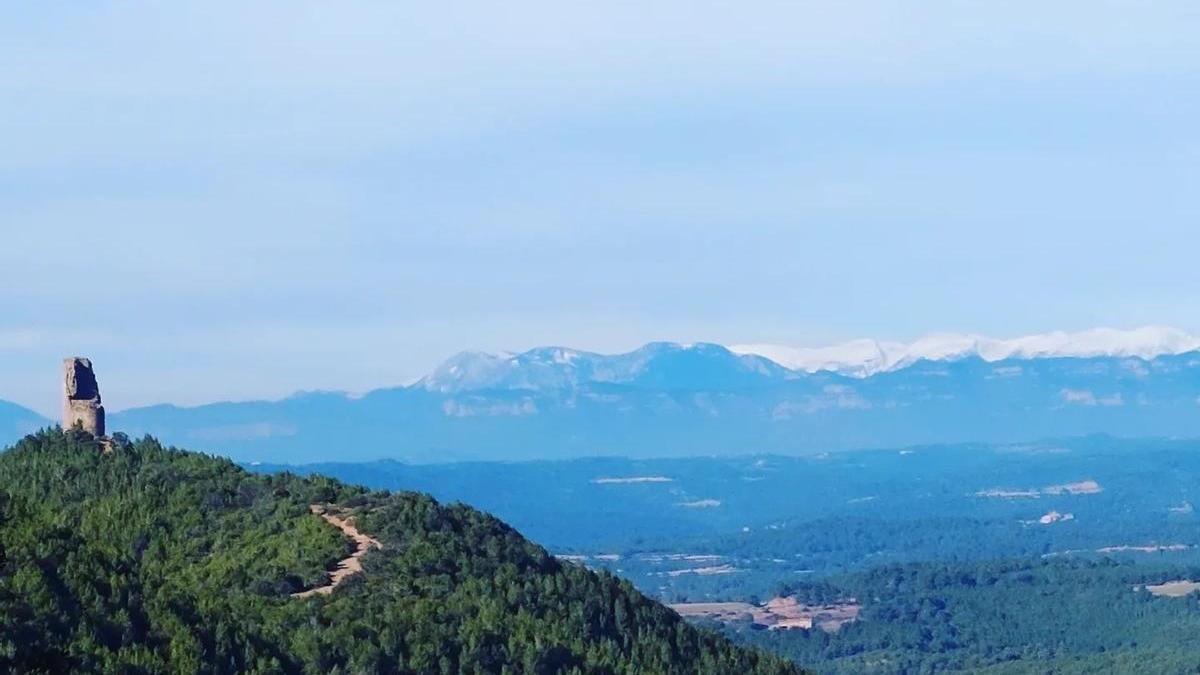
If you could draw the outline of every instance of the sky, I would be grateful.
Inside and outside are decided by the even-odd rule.
[[[1034,332],[1165,324],[1200,333],[1200,134],[1200,43],[1194,39],[1200,4],[1190,2],[564,2],[112,2],[7,3],[0,18],[0,397],[52,415],[58,406],[60,358],[73,353],[93,357],[109,408],[284,396],[301,389],[365,390],[410,382],[461,349],[520,350],[543,344],[621,352],[652,340],[818,345],[859,337],[906,340],[934,331],[967,331],[1007,337]]]

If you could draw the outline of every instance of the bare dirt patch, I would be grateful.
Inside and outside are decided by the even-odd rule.
[[[1200,590],[1200,582],[1181,580],[1169,581],[1161,584],[1145,586],[1145,589],[1157,597],[1168,597],[1172,598],[1185,597],[1196,591]],[[1135,587],[1136,591],[1142,587]]]
[[[993,488],[974,492],[974,497],[1001,499],[1036,499],[1043,496],[1055,496],[1070,495],[1075,496],[1097,494],[1103,492],[1103,488],[1097,481],[1089,479],[1076,482],[1044,486],[1040,488],[1025,489]]]
[[[666,476],[654,475],[656,476],[605,477],[599,477],[592,479],[591,483],[604,485],[625,484],[664,483],[674,482],[674,479]]]
[[[761,605],[739,602],[689,603],[671,604],[671,608],[684,617],[713,619],[727,623],[743,620],[774,630],[799,628],[807,630],[817,628],[828,633],[837,632],[843,625],[857,620],[861,607],[853,598],[835,603],[811,605],[800,603],[795,597],[777,597]]]
[[[728,563],[722,565],[717,565],[691,568],[672,570],[665,573],[669,576],[674,577],[681,576],[687,574],[694,574],[704,576],[730,574],[740,571]]]
[[[1188,550],[1193,546],[1184,544],[1169,544],[1159,545],[1151,544],[1149,545],[1129,545],[1109,546],[1096,549],[1096,552],[1104,554],[1129,552],[1146,553],[1169,552],[1178,552]]]

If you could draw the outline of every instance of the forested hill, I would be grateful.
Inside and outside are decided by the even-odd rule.
[[[150,438],[131,444],[119,438],[116,449],[104,455],[89,435],[43,431],[0,455],[0,672],[167,673],[287,672],[532,673],[798,673],[792,666],[694,628],[618,579],[560,562],[497,519],[461,505],[444,506],[421,494],[370,492],[325,478],[249,474],[227,460],[166,448]],[[291,594],[327,583],[327,571],[354,549],[354,542],[309,511],[312,504],[330,504],[383,544],[363,557],[364,572],[351,577],[330,595],[299,599]]]

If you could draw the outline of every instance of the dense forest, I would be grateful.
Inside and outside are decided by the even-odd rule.
[[[149,437],[133,443],[118,435],[107,454],[89,434],[51,430],[28,437],[0,456],[0,672],[163,673],[278,673],[398,672],[419,673],[796,673],[795,667],[691,626],[614,576],[561,562],[497,519],[461,505],[442,506],[426,495],[367,491],[318,476],[253,475],[226,460],[167,448]],[[357,526],[384,544],[363,557],[364,570],[327,595],[298,600],[290,594],[325,583],[330,569],[354,547],[340,532],[309,512],[312,504],[332,504],[352,514]]]
[[[726,629],[741,642],[767,648],[823,673],[886,673],[975,672],[1020,675],[1051,673],[1200,673],[1200,647],[1194,639],[1200,632],[1200,593],[1179,597],[1155,597],[1144,586],[1174,579],[1200,579],[1200,568],[1136,564],[1112,560],[1038,559],[1016,561],[953,562],[889,565],[816,582],[798,583],[778,590],[804,600],[822,602],[835,598],[855,598],[864,604],[859,622],[844,625],[835,635],[816,630],[766,631],[742,622]]]
[[[616,573],[650,595],[671,602],[765,599],[780,581],[832,576],[906,562],[977,561],[1064,556],[1200,564],[1200,447],[1198,440],[1128,439],[1094,436],[1010,445],[967,444],[837,453],[807,457],[761,456],[644,460],[609,458],[546,462],[415,465],[387,462],[290,467],[293,472],[320,474],[375,488],[427,492],[444,501],[463,501],[498,516],[553,552]],[[1096,489],[1075,493],[1058,488],[1091,481]],[[250,469],[276,473],[285,467],[256,466]],[[720,568],[721,573],[697,574],[695,569]],[[1057,513],[1063,519],[1044,523],[1039,519]],[[1140,549],[1165,545],[1161,554]]]

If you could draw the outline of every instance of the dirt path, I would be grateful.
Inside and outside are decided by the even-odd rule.
[[[356,544],[356,550],[348,557],[338,562],[335,569],[331,574],[330,583],[291,595],[296,598],[305,598],[315,595],[328,595],[347,578],[362,572],[361,558],[373,547],[383,549],[379,541],[358,531],[351,520],[332,513],[324,505],[311,505],[310,509],[314,515],[319,515],[325,520],[339,529],[348,537],[354,540]]]

